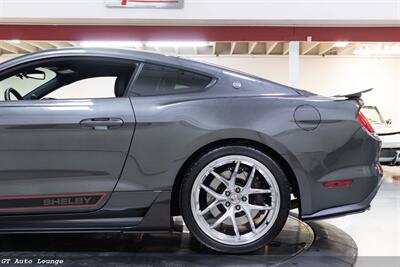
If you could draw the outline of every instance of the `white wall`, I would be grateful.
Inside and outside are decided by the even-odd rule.
[[[400,125],[400,85],[400,57],[388,57],[384,58],[368,57],[318,57],[306,56],[300,58],[300,88],[326,96],[332,96],[341,93],[348,93],[370,88],[375,88],[372,92],[365,94],[364,98],[366,105],[376,105],[381,111],[385,118],[391,118],[395,123]],[[289,84],[288,69],[288,57],[284,56],[264,56],[206,57],[195,57],[194,59],[221,65],[251,73],[275,81],[285,84]]]
[[[225,25],[231,24],[242,25],[369,25],[400,25],[400,0],[278,0],[185,0],[185,5],[182,10],[131,9],[107,8],[103,0],[0,0],[0,23],[116,23],[171,24],[190,25],[202,24]]]

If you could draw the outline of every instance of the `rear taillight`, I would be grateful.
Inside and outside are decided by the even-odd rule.
[[[375,132],[373,128],[373,127],[369,121],[361,111],[360,111],[357,117],[358,120],[361,124],[368,132],[373,133]]]

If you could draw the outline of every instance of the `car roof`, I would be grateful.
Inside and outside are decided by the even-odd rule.
[[[67,48],[51,49],[33,53],[11,59],[5,62],[0,65],[0,71],[7,68],[32,61],[49,58],[57,57],[90,56],[94,56],[116,58],[139,61],[156,63],[173,66],[205,72],[212,74],[213,73],[220,72],[223,68],[195,61],[174,56],[165,55],[158,53],[139,51],[133,49],[111,48],[84,48],[76,47],[74,48]]]

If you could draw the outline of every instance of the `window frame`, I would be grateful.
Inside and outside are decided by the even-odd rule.
[[[60,56],[56,56],[37,59],[30,61],[22,62],[5,69],[1,70],[0,75],[0,80],[2,80],[12,76],[13,75],[23,69],[38,66],[36,67],[40,67],[40,65],[57,61],[61,62],[66,61],[81,60],[86,58],[89,60],[107,61],[116,63],[120,62],[124,62],[126,64],[130,64],[135,67],[133,72],[125,89],[124,93],[120,98],[127,97],[131,87],[132,83],[135,79],[142,63],[140,60],[122,58],[116,57],[97,55],[70,55],[72,56],[64,55]],[[22,100],[16,101],[0,101],[0,104],[8,103],[12,102],[31,101],[44,101],[39,98],[39,99],[24,98]],[[56,77],[31,91],[28,95],[34,94],[35,91],[41,91],[45,85],[49,83],[54,81]],[[110,99],[108,98],[82,98],[81,100],[98,99]],[[57,101],[68,100],[80,100],[76,99],[56,99]],[[57,90],[56,88],[55,90],[49,91],[48,94],[49,94]]]

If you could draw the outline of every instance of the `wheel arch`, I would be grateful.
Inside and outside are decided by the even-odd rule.
[[[175,178],[174,183],[172,188],[171,201],[171,215],[176,216],[181,215],[179,199],[180,199],[180,190],[183,177],[186,172],[192,163],[206,153],[214,149],[222,146],[233,145],[245,145],[259,150],[269,156],[277,162],[284,172],[292,188],[292,192],[294,193],[297,198],[299,202],[299,209],[301,209],[301,200],[298,179],[289,163],[276,151],[270,147],[262,143],[250,139],[240,138],[231,138],[215,141],[205,145],[198,149],[188,157],[179,170]]]

